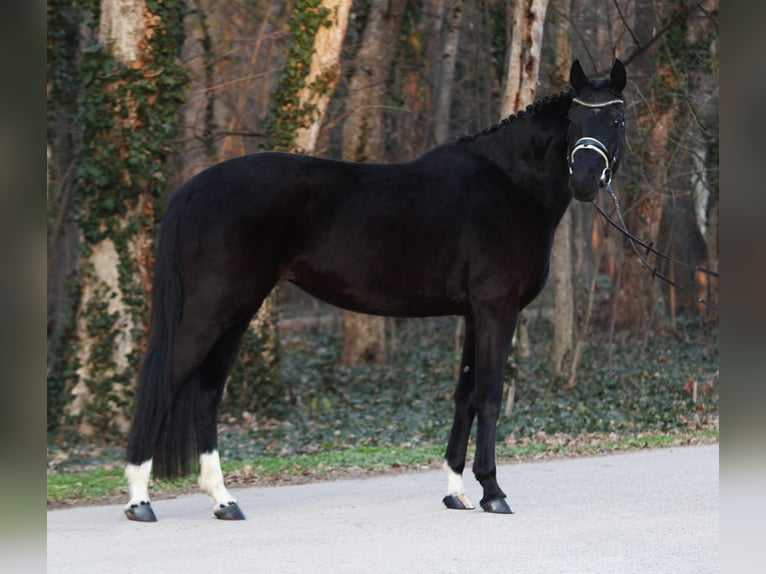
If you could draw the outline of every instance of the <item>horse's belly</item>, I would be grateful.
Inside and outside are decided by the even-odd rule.
[[[343,269],[319,271],[296,263],[286,278],[305,291],[319,299],[344,309],[368,314],[403,317],[416,317],[463,314],[466,308],[467,298],[463,289],[451,282],[449,273],[437,273],[438,278],[431,277],[427,280],[400,267],[392,266],[373,268],[363,263]]]

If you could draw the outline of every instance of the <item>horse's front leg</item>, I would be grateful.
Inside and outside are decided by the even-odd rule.
[[[447,494],[443,499],[443,503],[450,509],[474,509],[473,505],[466,495],[462,476],[466,461],[467,445],[471,429],[476,412],[473,403],[475,364],[475,332],[473,318],[469,315],[465,319],[465,332],[459,377],[454,397],[455,405],[455,411],[453,423],[445,456],[444,467],[448,479]]]
[[[501,408],[503,384],[503,374],[509,348],[518,317],[518,309],[501,306],[489,305],[476,309],[476,364],[474,400],[477,416],[476,454],[473,467],[474,475],[483,487],[483,496],[480,502],[482,509],[488,512],[509,514],[513,511],[496,479],[495,445],[496,437],[496,426]]]

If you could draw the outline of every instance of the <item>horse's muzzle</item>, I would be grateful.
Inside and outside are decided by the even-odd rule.
[[[590,202],[594,200],[601,185],[601,173],[594,171],[586,171],[581,173],[575,172],[569,176],[569,186],[574,198],[583,202]]]
[[[614,158],[610,160],[606,146],[598,139],[590,137],[583,137],[576,141],[574,146],[568,157],[568,163],[570,175],[569,184],[574,198],[580,201],[589,202],[594,200],[600,187],[608,184],[611,179],[612,169],[615,162]]]

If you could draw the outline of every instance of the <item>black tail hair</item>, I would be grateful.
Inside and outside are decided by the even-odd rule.
[[[148,349],[139,373],[133,420],[128,439],[127,460],[133,464],[140,464],[151,458],[154,476],[158,478],[172,478],[189,474],[196,461],[196,439],[194,416],[200,388],[197,380],[183,381],[178,389],[173,390],[172,369],[176,333],[182,317],[183,293],[178,264],[178,223],[186,201],[186,194],[177,193],[171,198],[161,224],[153,280],[152,305]]]

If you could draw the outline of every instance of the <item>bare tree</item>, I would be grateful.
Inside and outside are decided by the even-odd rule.
[[[521,109],[523,103],[531,104],[534,99],[539,75],[543,30],[548,0],[517,0],[512,15],[512,37],[506,65],[506,73],[500,114],[507,116]],[[516,338],[519,342],[518,349],[522,356],[528,352],[524,321],[520,320],[517,329]],[[515,380],[511,380],[505,411],[506,416],[510,415],[515,395]]]
[[[351,161],[380,161],[384,159],[385,141],[384,108],[388,95],[389,75],[407,0],[373,0],[369,11],[355,65],[355,69],[350,81],[347,106],[348,114],[343,126],[343,159]],[[344,340],[342,362],[348,365],[372,362],[383,362],[386,357],[386,318],[347,311],[344,315]]]
[[[340,68],[340,57],[347,26],[352,0],[321,0],[317,9],[317,14],[324,14],[324,25],[319,28],[314,39],[311,63],[308,72],[298,93],[298,98],[301,108],[309,108],[313,110],[309,119],[296,129],[294,144],[294,150],[312,154],[315,149],[323,119],[334,87],[339,78]]]
[[[534,100],[539,74],[543,35],[543,28],[549,0],[516,0],[512,14],[512,38],[506,68],[506,78],[501,107],[502,114],[507,115],[513,113]]]
[[[434,136],[437,144],[441,144],[446,141],[449,131],[449,121],[454,82],[454,78],[463,12],[463,0],[439,0],[437,7],[438,11],[437,16],[439,22],[444,24],[439,26],[442,37],[441,44],[442,48],[438,58],[438,72],[435,82],[434,89],[436,94],[434,116]]]
[[[572,350],[574,333],[574,306],[571,251],[572,247],[572,209],[567,209],[556,231],[551,256],[551,275],[555,304],[554,334],[551,352],[551,368],[554,373],[561,374],[565,371],[563,360],[566,354]],[[551,87],[562,91],[568,84],[569,67],[572,57],[569,16],[570,12],[570,0],[553,0],[553,16],[555,20],[555,63]]]

